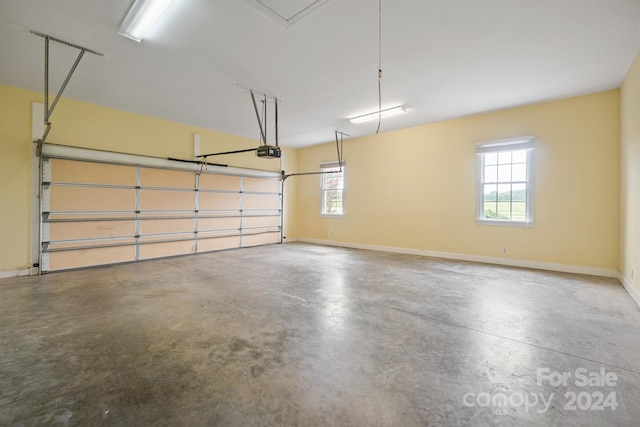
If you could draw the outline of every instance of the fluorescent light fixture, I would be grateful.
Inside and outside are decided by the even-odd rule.
[[[399,106],[374,112],[350,118],[349,121],[354,124],[361,123],[369,121],[376,120],[380,117],[384,118],[406,112],[406,107],[402,106]]]
[[[118,30],[118,34],[138,42],[140,42],[146,33],[165,10],[172,0],[135,0],[121,24]]]

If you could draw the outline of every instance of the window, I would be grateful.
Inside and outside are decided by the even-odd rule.
[[[478,184],[477,197],[477,220],[481,223],[486,223],[516,225],[533,225],[533,194],[532,181],[534,137],[529,137],[515,139],[477,143]]]
[[[344,161],[341,168],[338,162],[334,163],[321,164],[321,173],[322,203],[321,214],[326,215],[344,215],[344,176],[345,172]]]

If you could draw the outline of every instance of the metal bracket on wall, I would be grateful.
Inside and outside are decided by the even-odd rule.
[[[40,156],[42,152],[42,146],[45,142],[51,127],[50,118],[61,96],[85,52],[91,53],[100,56],[104,56],[104,54],[95,51],[42,33],[30,31],[34,35],[44,38],[45,42],[44,63],[44,121],[45,129],[42,138],[37,141],[37,156]],[[74,48],[81,50],[62,84],[51,106],[49,108],[49,42],[52,41]]]

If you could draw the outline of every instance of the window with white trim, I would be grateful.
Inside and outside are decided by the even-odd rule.
[[[532,225],[533,221],[533,152],[535,144],[534,136],[521,138],[477,143],[477,151],[478,186],[477,191],[477,222],[482,223],[512,225]]]
[[[337,216],[344,215],[344,181],[345,167],[343,161],[342,166],[336,162],[332,163],[320,164],[321,176],[321,215],[335,215]]]

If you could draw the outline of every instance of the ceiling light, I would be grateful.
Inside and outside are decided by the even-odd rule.
[[[165,10],[172,0],[135,0],[121,24],[118,30],[118,34],[138,42],[140,42],[146,33]]]
[[[369,121],[376,120],[381,117],[387,117],[395,115],[406,112],[406,107],[402,106],[398,106],[387,109],[378,111],[350,118],[349,121],[354,124],[361,123]]]

